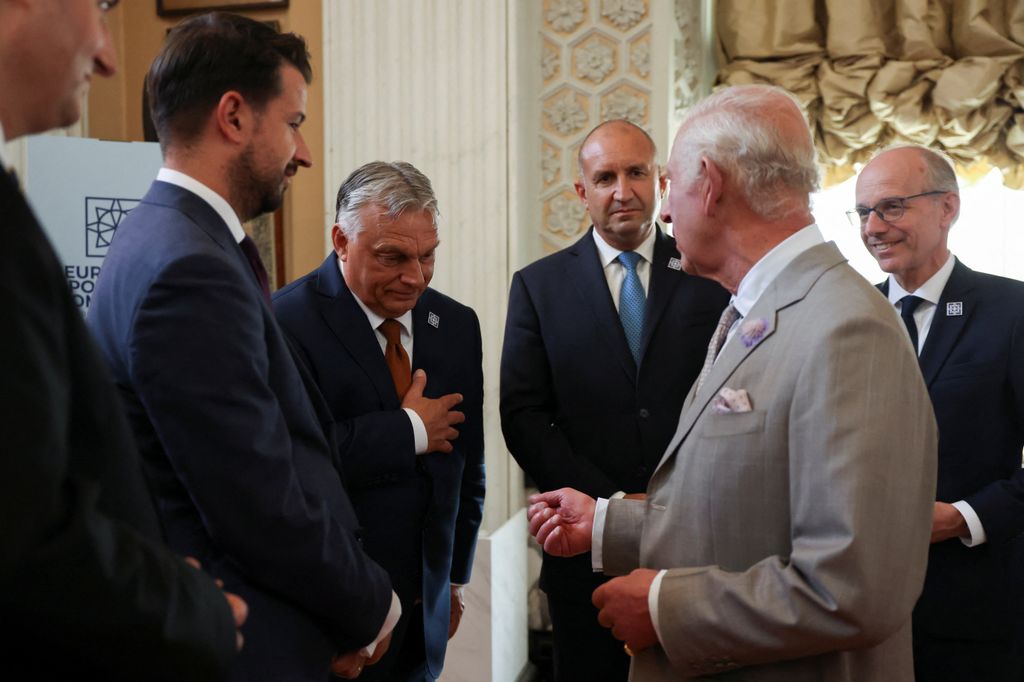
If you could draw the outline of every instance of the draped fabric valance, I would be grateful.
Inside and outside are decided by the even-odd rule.
[[[719,85],[767,82],[786,88],[801,99],[813,127],[829,185],[853,174],[853,163],[864,161],[879,147],[904,140],[943,149],[952,156],[969,178],[994,166],[1002,169],[1005,185],[1024,188],[1024,0],[780,0],[769,2],[718,0],[716,17],[720,54]]]

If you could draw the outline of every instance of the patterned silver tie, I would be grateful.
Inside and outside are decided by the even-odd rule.
[[[723,312],[709,344],[705,360],[697,381],[697,390],[699,391],[710,372],[732,326],[740,316],[737,309],[730,303]]]

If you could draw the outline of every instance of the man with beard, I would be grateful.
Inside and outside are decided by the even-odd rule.
[[[364,554],[358,540],[355,514],[340,479],[323,427],[328,413],[303,367],[296,363],[270,309],[266,272],[240,223],[277,207],[296,169],[312,163],[299,129],[304,119],[310,68],[304,40],[292,34],[281,34],[256,21],[229,14],[209,14],[190,19],[172,31],[146,77],[146,87],[165,162],[149,192],[119,228],[97,284],[89,322],[111,366],[141,450],[169,545],[195,558],[250,604],[245,651],[232,671],[234,679],[325,680],[330,669],[351,678],[383,654],[401,610],[385,571]]]

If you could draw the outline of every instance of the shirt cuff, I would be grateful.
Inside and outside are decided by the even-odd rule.
[[[428,440],[426,428],[420,416],[411,408],[401,408],[407,413],[412,427],[414,438],[415,455],[426,454],[428,446]]]
[[[595,507],[592,530],[592,568],[594,572],[603,572],[603,533],[608,503],[608,499],[602,498],[597,498]]]
[[[657,574],[650,587],[648,595],[648,608],[653,627],[659,642],[663,645],[663,639],[659,628],[658,613],[658,607],[661,582],[667,571],[662,569]]]
[[[980,519],[977,514],[969,504],[965,501],[961,500],[953,503],[953,505],[965,519],[970,533],[970,537],[961,537],[960,540],[965,546],[972,547],[984,544],[987,540],[987,536]]]
[[[392,590],[392,599],[390,609],[380,630],[376,638],[362,649],[360,652],[368,658],[372,658],[377,645],[392,632],[400,617],[402,612],[400,601],[396,593]]]

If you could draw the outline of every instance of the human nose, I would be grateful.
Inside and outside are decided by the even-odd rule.
[[[402,272],[402,278],[408,285],[421,286],[426,280],[426,276],[424,270],[424,265],[417,259],[409,259],[406,266]]]
[[[632,184],[629,178],[624,176],[620,176],[617,181],[615,187],[615,199],[622,201],[632,198],[635,194]]]
[[[94,56],[93,61],[93,70],[96,74],[107,77],[114,75],[117,69],[117,57],[116,50],[113,44],[110,28],[104,15],[101,13],[98,18],[100,25],[100,43]]]
[[[308,168],[313,165],[311,154],[309,149],[305,142],[301,132],[297,132],[297,144],[295,153],[293,158],[297,165]]]
[[[672,219],[670,209],[670,190],[663,198],[659,212],[659,217],[662,223],[668,224],[672,223]]]

